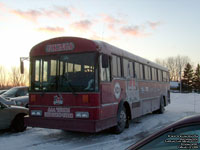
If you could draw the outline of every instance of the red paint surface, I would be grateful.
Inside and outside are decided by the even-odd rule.
[[[72,53],[87,52],[97,51],[98,47],[93,41],[81,38],[73,37],[59,37],[61,38],[56,38],[45,41],[38,44],[32,48],[30,53],[30,57],[35,56],[51,55],[60,54]],[[57,44],[64,43],[66,42],[73,42],[75,47],[74,48],[74,49],[69,51],[53,52],[46,52],[46,46],[50,44]]]

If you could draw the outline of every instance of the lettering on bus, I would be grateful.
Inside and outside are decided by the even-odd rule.
[[[75,46],[73,42],[68,42],[64,43],[55,44],[47,45],[46,47],[46,51],[47,53],[52,52],[56,52],[69,51],[74,50]]]
[[[49,107],[47,111],[48,112],[44,112],[44,117],[48,117],[63,118],[74,118],[73,113],[70,113],[70,108],[65,108],[53,107]]]

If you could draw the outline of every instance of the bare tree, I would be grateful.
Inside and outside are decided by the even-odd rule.
[[[20,68],[18,67],[13,67],[11,68],[10,79],[13,87],[14,86],[21,86],[29,84],[28,83],[28,70],[27,72],[26,68],[24,74],[21,74],[20,72]]]
[[[6,79],[6,75],[7,73],[6,69],[2,66],[0,66],[0,88],[2,88],[6,87],[6,83],[7,85],[6,81],[7,83]]]
[[[179,55],[175,57],[169,57],[165,59],[156,59],[155,62],[159,64],[168,68],[170,72],[170,80],[173,81],[179,81],[180,79],[180,73],[181,75],[182,76],[181,72],[182,73],[184,68],[186,64],[191,62],[189,58],[190,57],[185,56],[181,56]]]
[[[175,58],[173,57],[169,57],[166,59],[166,63],[165,63],[167,68],[170,70],[170,79],[171,81],[175,81],[176,79],[176,71],[177,73],[176,68]]]
[[[164,59],[162,59],[156,58],[155,61],[156,63],[161,65],[164,66],[165,66],[166,63]]]
[[[186,64],[191,62],[189,57],[187,56],[182,56],[178,55],[175,59],[176,63],[176,71],[177,69],[176,74],[177,80],[179,80],[180,74],[182,77],[182,73],[186,65]]]

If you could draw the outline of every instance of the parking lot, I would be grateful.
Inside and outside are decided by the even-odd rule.
[[[181,118],[195,114],[200,113],[200,95],[195,93],[185,94],[175,93],[171,93],[171,105],[167,106],[164,114],[149,114],[131,122],[130,127],[120,134],[119,135],[111,134],[109,130],[103,131],[99,133],[95,134],[82,133],[76,132],[69,132],[61,130],[48,129],[36,128],[32,128],[28,127],[26,131],[18,133],[13,133],[9,131],[1,131],[0,136],[0,147],[4,147],[4,150],[20,149],[23,150],[36,150],[40,149],[43,150],[47,149],[50,150],[57,149],[61,150],[68,149],[92,149],[90,150],[97,149],[101,150],[104,149],[125,149],[130,145],[152,133],[177,120]]]

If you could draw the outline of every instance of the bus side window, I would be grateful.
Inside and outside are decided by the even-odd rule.
[[[155,80],[158,81],[158,78],[157,69],[154,69]]]
[[[39,83],[40,75],[40,60],[36,60],[35,63],[35,81],[38,81]]]
[[[133,72],[133,63],[129,61],[128,68],[129,66],[129,75],[130,77],[134,77]]]
[[[143,64],[140,64],[140,79],[144,79],[144,68]]]
[[[129,77],[129,61],[128,60],[123,58],[123,68],[124,76],[125,78]]]
[[[117,56],[113,55],[112,56],[112,75],[113,77],[117,77],[118,75],[118,69],[117,66],[118,68],[117,63]]]
[[[135,78],[139,79],[140,77],[139,76],[140,72],[139,67],[139,63],[135,62],[135,66],[134,64],[135,68]]]
[[[149,79],[148,66],[144,65],[144,68],[145,80],[149,80]]]
[[[104,55],[103,53],[100,57],[100,61],[101,71],[101,75],[100,73],[101,77],[101,81],[110,81],[110,57],[107,57],[109,58],[103,61],[109,61],[107,62],[108,64],[106,68],[103,68],[102,63],[102,55]]]
[[[122,69],[121,61],[120,57],[117,57],[117,66],[118,70],[117,68],[118,72],[118,77],[121,77],[122,76],[122,72],[121,67]]]
[[[167,80],[167,75],[165,71],[163,71],[163,81],[166,82]]]
[[[121,62],[120,57],[116,56],[117,55],[112,55],[112,76],[115,77],[121,77]]]
[[[157,81],[157,76],[156,69],[155,68],[151,68],[152,76],[152,80]]]
[[[150,80],[152,80],[152,72],[151,67],[148,68]]]
[[[132,77],[135,78],[136,77],[135,70],[135,62],[130,62],[132,63],[133,73]]]
[[[160,81],[161,83],[162,79],[162,74],[161,70],[158,70],[158,81]]]

